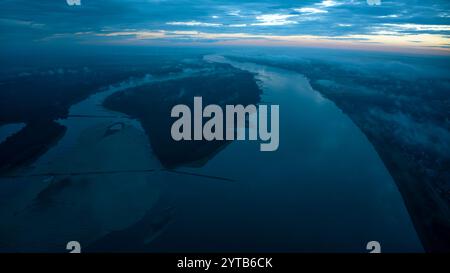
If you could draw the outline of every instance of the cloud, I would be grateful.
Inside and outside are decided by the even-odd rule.
[[[209,23],[194,21],[186,21],[184,22],[168,22],[166,23],[167,25],[178,26],[203,27],[230,27],[234,28],[241,27],[245,27],[249,25],[245,24],[229,24],[227,25],[219,23]]]
[[[138,39],[157,39],[166,38],[167,36],[167,32],[162,30],[158,30],[160,31],[128,31],[116,32],[104,33],[100,33],[94,34],[97,36],[112,37],[129,36],[133,36],[137,38]]]
[[[293,10],[300,13],[316,14],[319,13],[328,13],[328,11],[323,9],[315,8],[311,8],[305,7],[307,8],[298,8]]]
[[[241,15],[241,11],[239,10],[230,10],[232,11],[228,11],[227,14],[227,15],[239,17],[244,17]]]
[[[183,37],[181,38],[201,39],[205,40],[214,39],[233,39],[262,38],[258,35],[256,35],[245,33],[212,33],[196,31],[182,31],[178,30],[172,31],[159,30],[153,31],[141,30],[139,31],[127,31],[121,32],[101,33],[95,34],[98,36],[114,37],[127,36],[132,36],[138,39],[159,39],[163,38],[167,39],[178,38]]]
[[[367,0],[367,4],[371,6],[377,5],[377,6],[381,5],[381,0]]]
[[[408,24],[383,24],[382,26],[389,28],[390,28],[394,31],[426,31],[430,32],[441,31],[450,31],[450,25],[434,25],[416,24],[412,24],[406,23]]]
[[[201,32],[210,29],[217,33],[241,32],[244,28],[247,35],[264,36],[276,33],[278,37],[285,36],[290,40],[294,36],[311,36],[326,39],[359,41],[360,37],[384,45],[390,44],[395,40],[396,45],[434,47],[449,47],[450,44],[443,44],[450,34],[449,26],[450,2],[446,0],[410,0],[382,1],[381,6],[369,6],[366,0],[286,0],[282,1],[270,0],[188,0],[178,1],[156,0],[92,0],[78,1],[83,4],[79,9],[68,5],[66,1],[44,0],[30,2],[26,0],[0,1],[0,44],[10,43],[31,45],[36,42],[55,42],[63,37],[69,42],[78,43],[83,36],[87,40],[89,35],[76,35],[76,33],[100,33],[123,32],[139,30],[161,30],[168,31],[189,30]],[[103,39],[110,41],[112,37],[91,35],[91,40],[82,43],[98,43]],[[123,38],[123,43],[130,42],[130,36],[116,36]],[[174,40],[187,38],[173,35]],[[414,44],[409,41],[421,41]],[[386,38],[387,42],[380,39]]]
[[[294,24],[298,23],[296,21],[288,20],[288,19],[293,17],[297,17],[297,15],[287,14],[266,14],[262,15],[256,16],[256,21],[257,19],[258,23],[254,23],[251,25],[258,26],[280,26],[285,25]]]
[[[317,4],[318,6],[325,7],[331,7],[340,5],[343,4],[336,1],[328,0],[324,0],[326,1],[323,1]]]
[[[230,24],[229,27],[245,27],[249,25],[246,24]]]
[[[2,18],[0,18],[0,24],[14,26],[25,27],[34,28],[36,29],[45,27],[45,24],[38,23],[31,21],[21,20]]]
[[[389,14],[391,15],[387,15],[377,16],[377,18],[398,18],[401,16],[398,14]]]
[[[231,33],[217,32],[187,31],[173,30],[175,31],[157,30],[137,30],[135,31],[122,31],[106,33],[97,33],[96,36],[113,37],[132,37],[135,41],[140,40],[152,40],[163,39],[167,40],[180,39],[189,39],[199,41],[206,41],[215,40],[219,42],[225,40],[233,40],[237,41],[252,40],[255,44],[268,45],[287,45],[332,46],[330,45],[348,47],[353,45],[357,48],[371,48],[370,44],[377,44],[395,48],[408,46],[413,48],[417,48],[418,44],[425,47],[437,46],[442,48],[442,50],[449,51],[444,47],[450,44],[450,38],[441,37],[440,35],[425,34],[411,35],[384,35],[380,34],[372,35],[353,35],[331,36],[303,35],[284,35],[262,34],[257,34],[245,32],[235,32]]]
[[[66,0],[67,4],[70,6],[80,6],[81,4],[81,0]]]
[[[222,26],[222,24],[216,23],[209,23],[194,21],[188,21],[180,22],[176,21],[174,22],[169,22],[165,23],[168,25],[183,26],[193,26],[210,27],[218,27]]]

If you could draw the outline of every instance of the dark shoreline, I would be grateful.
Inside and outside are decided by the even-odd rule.
[[[67,129],[66,127],[54,121],[41,121],[37,122],[29,123],[22,129],[16,133],[8,137],[4,142],[0,143],[0,173],[3,174],[12,172],[18,168],[27,166],[32,163],[51,148],[54,145],[63,137]]]

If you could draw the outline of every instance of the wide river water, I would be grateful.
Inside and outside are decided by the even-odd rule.
[[[176,211],[160,233],[143,235],[146,251],[310,251],[327,252],[336,251],[367,252],[366,245],[369,241],[378,241],[385,252],[419,252],[423,250],[400,194],[392,178],[371,144],[359,129],[336,105],[313,90],[303,75],[257,64],[234,62],[217,55],[204,56],[206,61],[227,63],[255,74],[263,91],[262,104],[280,104],[280,146],[276,152],[261,152],[258,141],[234,141],[212,158],[201,168],[179,168],[177,173],[164,171],[142,174],[112,174],[100,178],[88,176],[75,182],[84,186],[66,186],[64,194],[58,193],[61,200],[77,196],[78,200],[53,203],[44,210],[29,209],[35,195],[48,186],[52,178],[18,178],[1,184],[2,196],[9,196],[0,205],[0,216],[11,223],[0,230],[0,241],[7,250],[19,242],[21,246],[33,245],[30,250],[62,250],[60,243],[82,237],[89,243],[114,231],[123,230],[118,243],[126,244],[128,240],[137,240],[132,227],[145,226],[145,214],[154,205],[155,193],[163,197],[161,207],[172,207]],[[82,157],[87,166],[96,166],[94,161],[112,161],[110,165],[117,169],[122,164],[141,168],[160,169],[160,165],[151,154],[151,147],[147,143],[141,144],[143,133],[139,122],[128,119],[119,113],[108,111],[100,105],[107,96],[130,87],[124,84],[94,95],[71,108],[71,115],[95,115],[101,118],[85,118],[75,117],[59,121],[69,128],[61,141],[35,163],[34,170],[46,169],[55,161],[63,162],[70,170],[70,158]],[[76,144],[80,134],[88,130],[83,140],[89,144],[103,125],[122,121],[128,128],[112,142],[101,139],[102,153],[124,142],[135,144],[127,150],[149,151],[150,156],[118,153],[126,158],[126,162],[114,158],[114,153],[101,158],[88,156],[90,149],[61,160]],[[91,220],[79,221],[66,215],[81,217],[89,214]],[[132,85],[141,85],[154,80],[147,77]],[[228,178],[229,181],[208,178],[208,176]],[[185,173],[201,174],[205,177],[189,175]],[[47,224],[54,233],[49,234]],[[117,246],[117,241],[110,246]]]
[[[204,57],[207,61],[228,63],[240,69],[255,73],[263,90],[262,104],[280,104],[280,146],[276,152],[261,152],[257,141],[234,141],[206,164],[199,172],[231,179],[235,182],[201,181],[196,177],[171,178],[169,187],[177,197],[173,199],[178,210],[178,215],[164,233],[155,240],[154,250],[209,251],[231,251],[238,250],[261,251],[365,251],[367,241],[379,241],[383,251],[423,251],[422,247],[396,185],[380,158],[367,138],[351,120],[332,102],[324,98],[310,86],[308,80],[302,75],[284,70],[248,63],[233,62],[221,56],[213,55]]]

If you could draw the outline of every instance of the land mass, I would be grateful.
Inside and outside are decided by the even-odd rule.
[[[23,123],[27,124],[21,131],[12,135],[5,141],[0,144],[0,173],[4,173],[31,163],[35,160],[62,137],[65,132],[65,127],[55,122],[55,120],[67,118],[71,106],[93,94],[112,85],[148,75],[163,75],[182,71],[182,66],[176,57],[163,55],[127,56],[100,56],[84,56],[56,58],[53,56],[41,57],[37,60],[23,58],[22,63],[14,63],[14,69],[0,70],[0,85],[2,90],[0,94],[0,126],[11,123]],[[39,61],[39,68],[33,65],[33,61]]]
[[[44,153],[63,136],[66,130],[66,127],[53,121],[42,121],[38,122],[28,123],[23,129],[9,137],[0,144],[0,173],[5,173],[10,172],[18,168],[26,165],[32,162]]]
[[[225,141],[174,141],[171,136],[171,127],[176,118],[172,118],[170,114],[172,107],[178,104],[188,105],[193,110],[193,96],[202,96],[204,104],[216,104],[222,106],[229,104],[257,104],[260,100],[261,91],[255,81],[253,74],[222,64],[205,64],[205,67],[209,67],[210,71],[198,76],[194,76],[181,79],[154,83],[116,93],[105,100],[104,106],[112,110],[124,113],[140,120],[149,138],[153,150],[164,167],[172,169],[181,165],[200,166],[213,156],[229,142]]]

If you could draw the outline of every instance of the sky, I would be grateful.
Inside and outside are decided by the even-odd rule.
[[[11,45],[24,44],[30,45],[77,44],[160,45],[237,45],[339,47],[349,48],[414,50],[435,51],[450,55],[450,0],[442,0],[286,0],[282,1],[264,0],[254,1],[234,0],[55,0],[0,0],[0,43]]]

